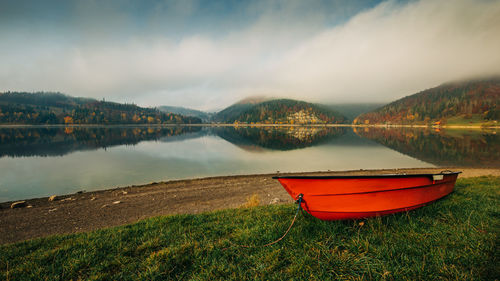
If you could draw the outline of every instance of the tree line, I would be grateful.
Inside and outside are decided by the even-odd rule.
[[[181,124],[187,124],[202,123],[201,119],[196,117],[189,117],[171,113],[162,112],[154,108],[146,108],[140,107],[134,104],[124,104],[112,102],[100,101],[93,99],[71,97],[60,93],[53,93],[39,92],[35,93],[19,92],[7,92],[5,93],[0,93],[0,124]]]
[[[475,117],[481,120],[500,120],[500,78],[493,79],[446,84],[400,99],[372,112],[364,114],[355,119],[355,123],[376,124],[384,123],[407,124],[414,124],[416,123],[427,124],[438,121],[445,122],[449,118],[458,116],[468,119]]]
[[[304,116],[316,118],[317,121],[311,123],[343,123],[347,122],[347,118],[340,114],[322,106],[301,101],[286,99],[281,99],[279,100],[274,100],[257,104],[246,110],[240,114],[233,120],[226,120],[230,122],[261,123],[276,123],[280,124],[295,123],[300,120],[296,119],[300,117],[293,117],[294,113],[302,112]]]

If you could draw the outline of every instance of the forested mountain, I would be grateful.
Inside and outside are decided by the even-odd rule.
[[[341,104],[330,104],[326,105],[328,108],[341,114],[348,118],[349,120],[353,120],[358,116],[364,113],[370,112],[376,109],[385,105],[385,103],[345,103]]]
[[[217,121],[229,123],[254,123],[277,124],[318,124],[347,123],[347,118],[341,114],[333,111],[325,106],[295,100],[285,99],[280,99],[262,102],[255,104],[236,104],[220,112],[216,115]]]
[[[437,87],[420,92],[393,102],[378,109],[372,112],[360,115],[353,122],[357,124],[431,124],[438,121],[442,124],[450,124],[455,123],[459,124],[478,123],[490,121],[492,122],[500,120],[500,77],[487,79],[464,81],[444,84]]]
[[[215,114],[202,111],[186,108],[182,107],[170,106],[159,106],[158,109],[163,112],[168,113],[178,114],[184,116],[195,117],[200,118],[203,122],[207,122],[211,120],[211,117]]]
[[[251,104],[234,104],[216,113],[213,118],[213,121],[218,122],[222,122],[231,123],[235,121],[238,117],[240,115],[247,110],[253,107],[255,105]]]
[[[245,111],[251,108],[257,104],[270,100],[263,97],[250,97],[242,100],[218,112],[213,116],[212,120],[216,122],[234,122],[238,117],[241,114]],[[233,121],[227,121],[231,119]]]
[[[59,93],[41,92],[34,93],[20,92],[8,92],[4,93],[0,93],[0,124],[172,124],[183,123],[187,124],[196,123],[201,123],[201,119],[193,117],[186,117],[176,114],[162,112],[156,109],[139,107],[133,104],[123,104],[112,102],[100,101],[88,98],[79,98],[73,97]]]

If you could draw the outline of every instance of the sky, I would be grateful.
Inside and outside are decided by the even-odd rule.
[[[218,110],[247,97],[260,96],[297,99],[332,104],[344,103],[387,102],[451,81],[495,75],[500,75],[500,0],[418,0],[414,1],[266,0],[178,0],[63,0],[59,1],[19,0],[0,0],[0,91],[58,91],[72,96],[89,97],[148,106],[171,105],[211,111]]]

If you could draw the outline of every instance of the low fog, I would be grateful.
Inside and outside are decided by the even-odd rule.
[[[386,102],[450,81],[500,73],[500,1],[448,1],[425,0],[405,2],[389,1],[379,3],[346,1],[328,2],[314,1],[309,5],[300,1],[265,1],[243,6],[232,3],[212,11],[205,11],[194,1],[174,1],[162,9],[154,0],[144,16],[134,8],[124,9],[118,4],[96,5],[89,1],[76,1],[68,7],[44,14],[50,7],[25,11],[23,7],[5,5],[0,7],[0,91],[60,91],[70,95],[100,98],[121,102],[133,102],[142,106],[172,105],[207,110],[219,109],[248,96],[286,97],[325,103]]]

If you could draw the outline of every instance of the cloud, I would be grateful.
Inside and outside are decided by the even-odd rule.
[[[179,105],[204,109],[220,108],[250,95],[282,96],[328,103],[343,102],[390,101],[439,84],[446,81],[500,72],[500,2],[463,0],[451,1],[421,1],[405,3],[389,1],[375,6],[345,7],[345,3],[330,4],[329,9],[320,9],[325,4],[318,0],[307,7],[302,1],[290,2],[286,9],[280,8],[280,1],[253,2],[248,6],[235,8],[240,21],[233,16],[225,19],[215,19],[217,14],[198,19],[198,24],[173,30],[162,17],[168,9],[155,2],[146,16],[106,7],[99,16],[88,18],[84,16],[96,8],[89,4],[75,8],[78,16],[66,26],[41,30],[35,27],[11,26],[0,30],[0,36],[5,39],[0,42],[0,90],[56,90],[79,96],[85,96],[137,103],[143,105]],[[195,0],[178,7],[184,16],[169,19],[173,26],[179,27],[208,9]],[[107,16],[111,21],[102,20]]]
[[[325,31],[289,52],[276,72],[279,73],[279,87],[286,87],[297,94],[306,92],[321,101],[388,101],[452,80],[495,73],[500,73],[500,8],[500,1],[420,1],[403,5],[393,2],[386,2],[369,11],[357,15],[344,25]]]

